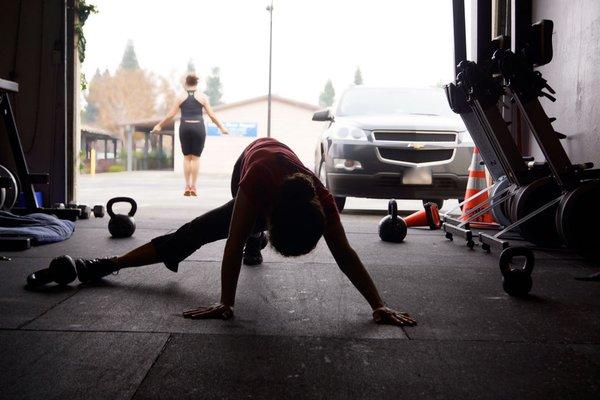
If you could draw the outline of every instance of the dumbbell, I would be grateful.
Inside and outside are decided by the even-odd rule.
[[[79,205],[76,207],[80,209],[80,213],[79,218],[82,219],[89,219],[91,212],[92,212],[89,206],[85,205]]]
[[[77,278],[77,274],[75,262],[69,255],[63,255],[52,260],[48,268],[42,269],[30,274],[27,278],[27,287],[33,289],[39,288],[49,283],[54,282],[62,286],[67,285],[72,282]]]
[[[92,210],[95,217],[96,218],[103,218],[105,214],[105,207],[102,205],[95,205]]]

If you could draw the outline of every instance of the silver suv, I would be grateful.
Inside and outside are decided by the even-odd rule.
[[[339,210],[343,209],[346,197],[415,199],[436,202],[441,207],[444,199],[459,198],[464,196],[474,144],[461,119],[451,111],[441,88],[387,88],[355,86],[345,91],[341,97],[334,112],[328,109],[313,114],[313,121],[330,121],[329,126],[322,134],[316,147],[315,158],[315,172],[335,197]]]

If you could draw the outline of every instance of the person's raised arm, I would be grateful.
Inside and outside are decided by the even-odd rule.
[[[201,98],[203,99],[199,100],[202,104],[206,112],[206,113],[213,122],[220,130],[223,134],[230,134],[227,130],[218,119],[215,114],[207,98]]]
[[[401,313],[386,307],[374,283],[357,254],[348,242],[344,229],[339,219],[332,218],[328,220],[324,236],[327,244],[334,258],[340,269],[349,279],[371,306],[373,310],[373,319],[379,323],[399,325],[414,325],[417,323],[406,313]]]
[[[167,123],[173,119],[176,116],[180,106],[182,102],[182,99],[179,99],[173,106],[163,120],[162,120],[157,124],[153,127],[152,132],[157,132],[161,130],[163,125]]]
[[[227,319],[232,317],[236,291],[241,265],[244,245],[254,226],[257,216],[254,205],[250,202],[242,190],[239,190],[236,197],[235,203],[230,225],[229,234],[227,239],[223,256],[221,271],[221,299],[220,303],[209,307],[202,307],[184,312],[184,317],[191,318],[218,318]]]

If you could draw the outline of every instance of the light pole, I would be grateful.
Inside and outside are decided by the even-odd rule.
[[[272,27],[273,5],[273,0],[271,0],[271,4],[266,7],[266,9],[270,15],[270,25],[269,48],[269,66],[268,89],[268,109],[267,130],[267,137],[271,137],[271,88],[272,66]]]

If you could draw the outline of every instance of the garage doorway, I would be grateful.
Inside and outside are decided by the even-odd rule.
[[[236,133],[224,138],[210,125],[201,164],[199,187],[207,186],[203,206],[216,205],[227,195],[227,182],[231,168],[240,151],[255,138],[266,136],[269,76],[269,2],[244,0],[191,2],[180,0],[158,3],[139,0],[123,2],[93,0],[99,12],[90,16],[85,25],[86,57],[81,67],[88,85],[81,93],[81,126],[94,140],[82,140],[79,165],[78,198],[80,202],[100,203],[115,195],[130,195],[152,205],[158,202],[190,206],[180,202],[181,160],[177,131],[178,120],[165,126],[160,137],[150,134],[153,126],[162,119],[182,90],[181,81],[188,72],[195,72],[200,78],[200,90],[210,94],[215,113]],[[414,2],[318,1],[288,2],[275,0],[272,12],[272,136],[290,145],[309,168],[315,169],[315,150],[320,135],[329,124],[311,121],[314,111],[333,105],[347,88],[357,85],[380,86],[439,86],[453,80],[452,3],[434,0]],[[385,201],[357,201],[350,208],[385,209]],[[95,153],[95,177],[90,174],[91,148]],[[156,198],[157,189],[168,201]],[[414,201],[408,208],[420,206]]]

